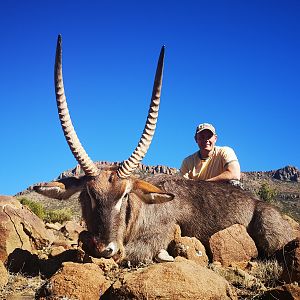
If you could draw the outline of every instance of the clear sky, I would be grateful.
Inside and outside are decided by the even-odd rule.
[[[214,123],[218,134],[218,145],[232,146],[239,158],[242,171],[268,171],[291,165],[300,168],[300,120],[300,0],[253,0],[249,1],[231,0],[165,1],[161,0],[143,1],[55,1],[20,1],[1,1],[0,7],[1,59],[0,82],[1,92],[0,143],[0,194],[12,195],[37,182],[52,180],[63,171],[74,167],[76,163],[63,136],[57,115],[53,78],[54,59],[57,35],[62,33],[63,43],[63,67],[66,96],[75,128],[83,145],[93,160],[121,161],[127,159],[136,146],[141,134],[148,111],[157,59],[161,46],[166,45],[164,78],[160,113],[155,136],[143,163],[150,165],[165,165],[179,168],[183,158],[197,150],[193,137],[196,126],[203,122]]]

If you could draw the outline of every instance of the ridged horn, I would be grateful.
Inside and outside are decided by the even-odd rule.
[[[84,149],[80,142],[72,123],[67,104],[64,89],[62,70],[62,40],[61,35],[59,35],[57,41],[56,55],[55,62],[55,69],[54,73],[56,98],[59,117],[62,128],[67,142],[75,158],[87,176],[96,176],[99,174],[99,170],[90,158]]]
[[[125,160],[117,171],[117,175],[121,178],[126,178],[131,175],[134,170],[135,170],[139,163],[145,156],[153,138],[156,126],[160,101],[162,83],[162,79],[164,62],[164,57],[165,47],[163,46],[161,50],[157,66],[154,83],[151,100],[149,111],[145,126],[140,140],[136,148],[129,158]]]

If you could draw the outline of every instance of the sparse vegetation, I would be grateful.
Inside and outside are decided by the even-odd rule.
[[[278,192],[267,183],[265,182],[263,183],[262,183],[257,193],[260,198],[265,201],[269,203],[273,202],[275,197],[276,197],[277,193]]]
[[[268,290],[274,288],[277,284],[283,270],[279,263],[275,260],[258,260],[253,263],[251,270],[244,271],[241,269],[234,267],[229,267],[225,268],[221,267],[217,267],[212,264],[209,267],[218,274],[225,278],[231,285],[235,287],[238,295],[239,299],[248,299],[246,300],[258,299]]]
[[[46,214],[45,210],[42,204],[36,202],[31,200],[24,197],[17,199],[19,200],[21,204],[26,206],[35,214],[39,217],[39,218],[44,219],[44,218]]]
[[[34,213],[45,222],[53,223],[57,222],[62,223],[66,221],[71,220],[73,215],[71,209],[67,208],[60,209],[54,210],[46,210],[42,204],[36,202],[26,198],[27,197],[23,197],[18,199],[19,200],[21,204],[26,206]]]
[[[57,222],[62,223],[66,221],[68,221],[72,219],[72,212],[70,209],[66,208],[67,209],[51,210],[47,211],[47,212],[43,220],[46,222],[53,223]]]
[[[270,260],[258,260],[257,263],[257,267],[252,270],[251,275],[252,275],[259,279],[266,287],[270,287],[271,288],[276,286],[281,275],[283,271],[283,267],[279,264],[277,260],[273,259],[268,259]]]
[[[20,274],[22,273],[13,274],[15,273],[9,273],[8,280],[8,284],[4,287],[1,289],[0,287],[0,299],[34,299],[36,291],[42,286],[46,279],[42,279],[40,275],[35,277],[25,277],[27,276]]]

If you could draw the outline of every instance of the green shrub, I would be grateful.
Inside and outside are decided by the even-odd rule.
[[[21,204],[26,206],[35,214],[41,219],[45,222],[53,223],[57,222],[62,223],[66,221],[68,221],[72,219],[72,211],[69,209],[50,210],[46,210],[43,205],[37,202],[35,202],[24,197],[17,200],[19,200]]]
[[[43,220],[46,222],[53,223],[57,222],[62,223],[66,221],[68,221],[72,219],[72,211],[69,209],[61,209],[57,210],[51,210],[47,211],[45,216]]]
[[[24,197],[17,200],[19,200],[21,204],[26,206],[35,214],[40,218],[43,219],[45,217],[46,213],[44,208],[42,204],[35,202]]]
[[[259,197],[263,200],[267,202],[273,202],[274,198],[277,194],[276,190],[273,188],[267,183],[262,183],[257,193]]]

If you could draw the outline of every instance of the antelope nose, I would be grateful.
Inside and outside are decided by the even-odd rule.
[[[111,247],[107,247],[105,250],[105,252],[108,254],[106,255],[110,255],[113,251],[113,248]]]
[[[117,248],[115,243],[114,242],[110,242],[112,243],[109,243],[105,249],[104,248],[103,255],[105,257],[110,257],[114,255],[117,251]]]

